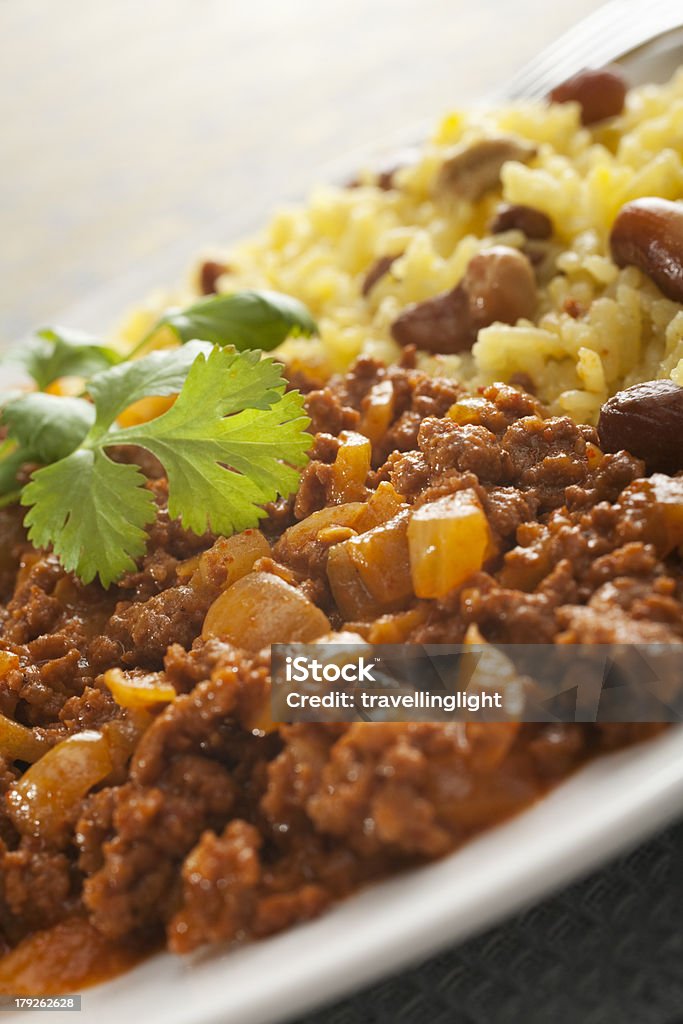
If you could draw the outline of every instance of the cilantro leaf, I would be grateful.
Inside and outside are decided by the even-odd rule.
[[[108,434],[109,443],[140,445],[160,459],[169,479],[169,514],[181,519],[183,526],[200,535],[207,529],[227,534],[254,526],[264,514],[261,505],[295,489],[300,474],[295,467],[303,467],[312,438],[305,432],[309,421],[303,412],[303,397],[296,392],[281,395],[279,369],[271,360],[258,360],[255,353],[240,354],[216,348],[208,358],[199,354],[173,407],[153,421]],[[233,387],[226,387],[226,381],[232,379]]]
[[[273,350],[288,337],[296,335],[311,336],[318,332],[317,325],[305,305],[292,297],[270,290],[246,290],[229,294],[208,296],[183,309],[169,311],[156,326],[166,325],[172,328],[183,343],[197,338],[219,345],[230,344],[240,351],[250,349]]]
[[[145,526],[155,518],[154,499],[137,467],[112,462],[105,450],[119,444],[139,446],[159,457],[169,480],[169,513],[199,535],[209,528],[224,535],[256,525],[264,513],[261,505],[295,489],[311,443],[300,393],[285,393],[280,365],[256,352],[241,353],[195,341],[179,349],[156,352],[146,358],[116,366],[95,376],[88,385],[95,406],[76,398],[71,424],[52,440],[45,433],[54,408],[49,395],[32,396],[34,419],[29,414],[29,406],[8,409],[17,441],[32,444],[39,438],[42,456],[64,456],[35,471],[21,493],[21,503],[29,508],[25,521],[31,542],[40,547],[52,546],[63,565],[88,583],[97,576],[106,587],[132,568],[146,547]],[[142,396],[179,393],[173,407],[157,418],[125,429],[113,424],[120,411]],[[0,460],[0,476],[3,463],[26,453],[23,447]],[[68,400],[55,398],[61,410]],[[66,446],[79,445],[67,455]]]
[[[31,460],[31,454],[24,449],[15,447],[4,455],[0,461],[0,508],[15,498],[19,485],[17,481],[17,475],[23,464]],[[5,502],[1,499],[6,497]]]
[[[155,502],[142,474],[135,466],[113,462],[101,451],[80,447],[66,458],[35,471],[30,482],[23,490],[21,503],[30,509],[25,519],[29,540],[37,547],[52,547],[65,569],[76,572],[83,582],[89,583],[98,575],[106,588],[124,573],[135,569],[135,560],[145,552],[147,539],[145,528],[155,517]]]
[[[92,404],[82,399],[71,397],[60,398],[43,392],[20,392],[8,399],[0,410],[0,422],[7,427],[7,436],[2,447],[0,462],[0,495],[16,497],[16,492],[20,487],[17,477],[22,465],[30,462],[49,463],[62,459],[78,447],[92,426],[96,414]],[[9,499],[0,504],[7,504]]]
[[[8,427],[8,436],[17,442],[32,460],[43,463],[50,463],[63,458],[78,447],[90,429],[95,419],[95,410],[91,403],[77,397],[59,397],[41,392],[28,392],[9,402],[0,413],[0,422]]]
[[[177,349],[156,351],[143,358],[126,362],[96,375],[88,382],[87,390],[94,400],[96,408],[96,429],[99,434],[109,427],[120,413],[130,405],[146,396],[166,396],[179,393],[199,352],[210,353],[211,345],[196,341],[189,345]]]
[[[13,349],[4,357],[3,362],[22,369],[31,376],[40,390],[44,390],[54,381],[63,376],[77,376],[86,378],[95,373],[120,362],[123,356],[97,339],[79,331],[59,327],[42,329],[20,346]]]

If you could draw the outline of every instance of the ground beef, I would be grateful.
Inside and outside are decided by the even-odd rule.
[[[425,488],[429,480],[429,467],[424,455],[420,452],[413,451],[401,456],[396,452],[390,455],[378,476],[380,480],[385,478],[391,481],[396,490],[408,499],[415,498],[421,490]]]
[[[170,923],[168,931],[169,947],[177,952],[187,952],[205,943],[265,936],[318,915],[329,904],[329,897],[322,885],[304,883],[285,893],[273,893],[264,897],[261,891],[269,869],[263,865],[260,850],[263,840],[261,833],[254,826],[237,819],[228,824],[220,837],[207,831],[183,864],[183,895],[181,907]]]
[[[0,760],[0,945],[12,947],[33,931],[82,914],[107,941],[155,943],[164,934],[171,949],[184,953],[208,942],[263,936],[311,917],[363,883],[447,852],[478,831],[518,811],[594,754],[654,735],[660,726],[366,724],[274,725],[269,716],[269,657],[200,634],[207,611],[227,584],[226,540],[194,535],[167,516],[167,486],[157,464],[126,448],[116,458],[140,463],[159,508],[144,559],[110,590],[79,584],[49,552],[35,552],[26,542],[16,510],[0,511],[0,712],[54,743],[78,731],[125,727],[131,748],[120,753],[116,769],[68,812],[59,842],[19,833],[3,796],[28,766]],[[346,374],[323,384],[300,380],[311,422],[311,459],[296,493],[268,505],[262,527],[270,545],[257,570],[276,574],[325,611],[333,625],[420,643],[462,642],[471,629],[490,642],[683,641],[683,576],[679,554],[640,461],[625,452],[601,454],[594,429],[548,414],[532,395],[509,385],[494,385],[471,397],[454,382],[427,377],[415,368],[415,352],[408,347],[398,367],[363,358]],[[302,537],[286,531],[317,511],[337,502],[334,466],[347,430],[365,431],[372,441],[371,471],[358,486],[360,497],[390,483],[408,511],[462,490],[474,495],[486,516],[493,540],[481,569],[439,599],[400,598],[372,622],[340,613],[326,578],[330,547],[355,533],[351,526]],[[112,668],[172,685],[176,700],[130,716],[116,704],[103,673]],[[383,430],[369,429],[371,405],[379,393],[385,397]]]
[[[355,429],[359,420],[359,415],[358,411],[349,406],[343,404],[341,399],[337,392],[330,387],[326,387],[320,390],[312,391],[307,395],[305,403],[306,412],[311,419],[311,433],[316,434],[322,433],[336,435],[345,429]]]
[[[257,901],[256,892],[262,872],[259,854],[262,838],[257,828],[239,820],[234,820],[228,824],[220,838],[213,832],[207,831],[184,863],[182,871],[183,887],[182,909],[174,916],[170,928],[172,945],[179,951],[190,950],[207,940],[215,942],[236,937],[250,929]]]
[[[228,646],[210,642],[207,650],[185,658],[183,667],[177,650],[168,656],[172,675],[193,670],[191,665],[213,666],[211,677],[171,705],[146,732],[132,760],[129,783],[86,805],[77,827],[81,840],[81,865],[88,874],[83,896],[96,927],[113,939],[138,930],[155,930],[169,920],[178,905],[180,890],[179,866],[205,830],[219,828],[240,805],[254,806],[253,786],[260,790],[260,767],[272,744],[236,727],[235,723],[256,715],[268,693],[266,662],[248,661]]]
[[[537,512],[537,501],[533,493],[523,492],[513,487],[494,487],[487,488],[482,498],[484,510],[489,523],[497,538],[506,542],[511,541],[516,535],[519,528],[522,524],[532,520]]]
[[[69,734],[86,730],[99,729],[105,724],[118,716],[120,709],[108,690],[103,687],[87,687],[80,695],[69,698],[63,705],[58,716]]]
[[[675,597],[675,580],[666,577],[652,578],[654,567],[641,579],[624,576],[616,576],[598,588],[585,606],[566,605],[558,611],[558,625],[563,628],[562,641],[570,643],[596,643],[619,644],[648,643],[675,643],[683,641],[683,617],[680,600]],[[636,555],[646,554],[640,545],[631,545]]]
[[[461,473],[474,472],[482,483],[498,483],[512,476],[505,453],[496,443],[496,436],[483,425],[459,425],[447,419],[429,419],[421,424],[418,442],[433,475],[441,475],[453,470]]]
[[[6,608],[6,621],[4,629],[4,638],[14,643],[27,643],[43,634],[53,631],[65,610],[54,592],[57,584],[66,575],[55,557],[37,557],[31,565],[27,565],[20,578],[21,580]]]
[[[8,670],[0,681],[0,712],[31,726],[49,726],[58,718],[63,706],[71,697],[80,695],[87,684],[92,681],[92,676],[77,647],[72,646],[71,638],[60,633],[43,635],[26,645],[7,644],[6,649],[18,658],[18,667]]]
[[[5,852],[1,864],[1,881],[3,901],[10,916],[4,926],[16,937],[34,930],[48,927],[64,917],[64,906],[72,901],[73,881],[72,865],[66,854],[45,848],[39,840],[28,838],[22,840],[17,849]]]
[[[206,828],[218,825],[230,812],[234,799],[234,784],[225,768],[201,756],[188,754],[176,757],[159,785],[142,787],[132,783],[120,787],[115,793],[112,811],[111,832],[102,844],[103,865],[85,881],[83,895],[85,904],[96,927],[109,938],[117,938],[142,930],[154,931],[172,911],[177,900],[178,866]],[[79,831],[84,827],[91,838],[94,832],[86,819],[77,826]]]
[[[319,783],[307,801],[307,809],[317,829],[344,839],[357,853],[370,855],[385,848],[396,854],[434,856],[444,853],[476,826],[476,802],[471,789],[474,785],[484,806],[493,800],[509,811],[532,796],[535,783],[512,776],[509,785],[502,783],[508,771],[496,772],[515,737],[515,726],[503,725],[489,731],[501,733],[500,743],[488,736],[484,742],[496,744],[496,755],[479,768],[476,750],[464,748],[462,730],[459,726],[405,725],[394,723],[368,728],[366,724],[352,725],[334,745],[320,775]]]
[[[160,668],[167,649],[174,641],[189,647],[200,630],[205,615],[212,600],[208,597],[205,603],[198,602],[196,593],[190,586],[178,585],[170,588],[144,602],[120,605],[107,624],[106,635],[120,646],[119,658],[125,665],[137,665],[150,668]]]

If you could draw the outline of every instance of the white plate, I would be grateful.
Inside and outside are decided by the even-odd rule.
[[[119,1024],[127,1019],[166,1024],[274,1024],[348,992],[427,955],[446,944],[466,938],[630,846],[683,812],[683,728],[675,727],[657,739],[594,761],[530,810],[488,832],[445,859],[362,891],[318,920],[257,944],[183,960],[161,953],[120,978],[83,993],[84,1018],[100,1024]],[[74,1024],[71,1013],[51,1013],[51,1021]]]

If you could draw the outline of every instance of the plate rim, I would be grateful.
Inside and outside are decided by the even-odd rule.
[[[503,824],[485,831],[446,857],[371,885],[337,904],[319,918],[273,937],[236,948],[211,950],[184,960],[163,951],[116,979],[85,990],[83,1011],[97,1017],[99,1024],[114,1024],[125,1011],[144,1012],[149,1024],[221,1024],[234,1020],[244,1024],[277,1024],[336,1001],[445,948],[465,940],[565,886],[633,846],[683,813],[683,726],[673,727],[660,736],[594,759],[544,797]],[[465,893],[442,888],[466,877],[471,882]],[[171,1003],[154,999],[169,980],[172,984]],[[491,862],[506,865],[497,876],[488,874]],[[334,960],[319,954],[334,946]],[[132,1003],[121,1002],[121,992],[130,992]],[[145,1005],[139,997],[148,991],[152,999]],[[216,1000],[217,993],[228,991],[228,998]],[[536,829],[546,830],[540,843]]]

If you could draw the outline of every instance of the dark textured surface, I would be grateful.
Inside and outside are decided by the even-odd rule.
[[[297,1024],[584,1024],[680,1024],[683,1020],[683,824],[677,824],[646,844],[540,904],[469,941],[339,1003],[300,1019]]]

